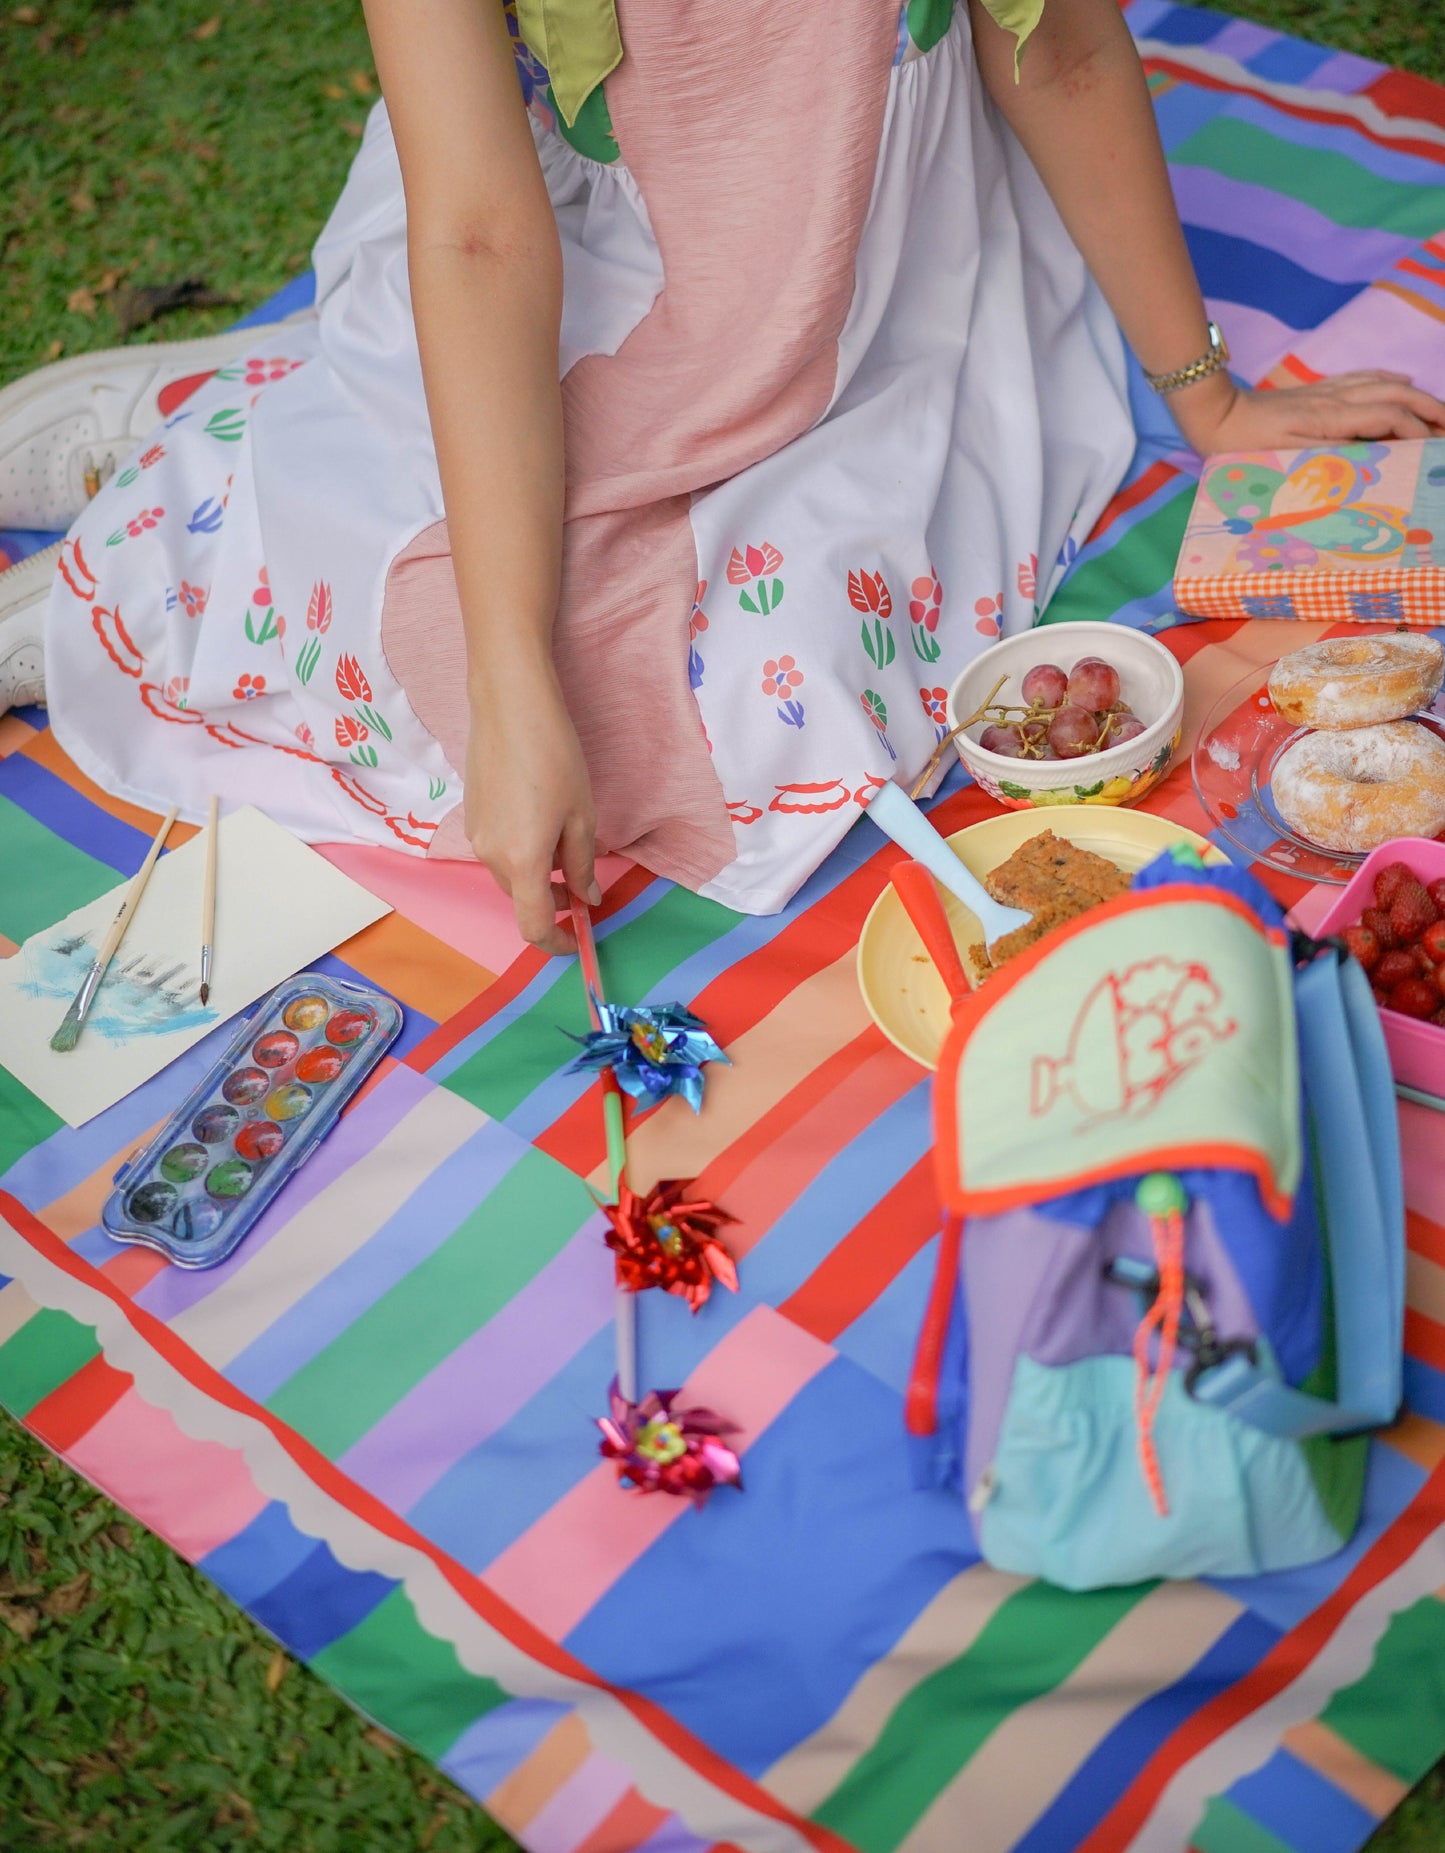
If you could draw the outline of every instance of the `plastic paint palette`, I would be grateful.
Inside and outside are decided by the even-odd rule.
[[[225,1053],[151,1143],[113,1175],[117,1187],[103,1207],[102,1226],[117,1241],[153,1247],[180,1267],[208,1268],[226,1257],[332,1125],[401,1028],[402,1011],[387,994],[305,972],[283,984],[244,1021]]]

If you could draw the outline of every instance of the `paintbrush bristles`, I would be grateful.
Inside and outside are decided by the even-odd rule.
[[[132,879],[99,949],[65,1017],[49,1043],[53,1051],[63,1053],[73,1051],[91,1004],[109,965],[122,940],[142,897],[152,870],[177,815],[177,807],[173,807],[164,819],[151,844],[140,868]]]
[[[73,1002],[61,1024],[50,1040],[50,1048],[56,1052],[63,1053],[72,1051],[77,1043],[82,1025],[82,1019],[79,1006],[79,996]]]

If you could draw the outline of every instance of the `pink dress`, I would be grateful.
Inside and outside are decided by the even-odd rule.
[[[564,252],[563,383],[569,492],[556,658],[593,778],[602,844],[745,912],[779,909],[829,853],[880,781],[917,776],[941,734],[947,686],[997,636],[1027,627],[1123,473],[1132,449],[1121,338],[1035,173],[981,88],[966,13],[946,0],[620,1],[624,59],[571,130],[551,110],[545,74],[519,45],[519,67]],[[384,106],[376,107],[345,189],[315,249],[318,316],[250,339],[96,498],[72,531],[50,612],[46,659],[54,728],[80,766],[113,792],[199,816],[208,792],[256,804],[309,840],[359,839],[434,855],[467,856],[460,800],[467,728],[461,626],[411,319],[401,181]]]

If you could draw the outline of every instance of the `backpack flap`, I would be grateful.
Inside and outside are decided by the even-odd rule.
[[[940,1186],[947,1208],[964,1215],[1006,1211],[1100,1183],[1150,1172],[1219,1167],[1250,1173],[1271,1213],[1287,1219],[1302,1170],[1293,975],[1287,937],[1236,895],[1198,883],[1176,882],[1131,892],[1073,921],[1013,959],[958,1008],[942,1057],[934,1097]]]

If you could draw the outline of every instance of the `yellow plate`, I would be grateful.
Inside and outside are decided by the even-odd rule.
[[[892,885],[884,889],[864,922],[858,945],[858,977],[866,1009],[894,1046],[927,1068],[936,1068],[949,1022],[949,995]],[[1007,813],[968,827],[947,840],[973,874],[982,879],[1028,839],[1047,829],[1078,847],[1101,855],[1131,875],[1173,844],[1184,843],[1196,849],[1211,865],[1228,861],[1211,843],[1184,827],[1145,812],[1122,808],[1079,805]],[[971,971],[967,950],[984,937],[976,916],[954,896],[942,897],[966,969]]]

